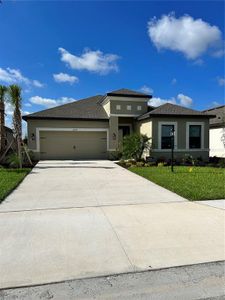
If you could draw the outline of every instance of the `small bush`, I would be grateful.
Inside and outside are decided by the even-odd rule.
[[[150,149],[150,142],[149,144],[150,138],[146,137],[148,136],[146,135],[135,134],[137,133],[130,135],[124,137],[123,142],[123,150],[122,152],[123,158],[128,159],[133,159],[137,161],[140,161],[142,157],[144,150],[149,149]]]
[[[143,162],[137,162],[136,165],[138,167],[142,167],[146,164]]]
[[[157,166],[159,167],[163,167],[167,164],[163,162],[159,162]]]
[[[218,163],[218,166],[222,168],[225,168],[225,159],[221,158]]]

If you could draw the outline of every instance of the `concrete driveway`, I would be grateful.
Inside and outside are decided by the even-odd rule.
[[[182,198],[120,167],[109,161],[88,161],[84,162],[66,161],[43,161],[38,164],[22,183],[0,206],[0,270],[2,270],[0,280],[0,288],[31,285],[62,281],[64,280],[147,270],[221,260],[225,260],[225,244],[224,211],[219,209],[189,202]]]

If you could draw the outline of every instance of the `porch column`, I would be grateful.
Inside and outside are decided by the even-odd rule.
[[[118,117],[116,116],[111,116],[109,120],[109,151],[114,151],[118,150]]]

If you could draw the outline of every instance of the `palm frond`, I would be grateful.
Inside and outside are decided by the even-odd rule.
[[[4,102],[6,93],[7,91],[7,87],[3,85],[0,85],[0,102]]]
[[[20,86],[13,84],[8,87],[8,91],[9,99],[10,103],[16,108],[20,109],[22,105],[22,101],[21,92],[22,90]]]

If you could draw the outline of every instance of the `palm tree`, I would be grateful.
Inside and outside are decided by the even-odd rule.
[[[14,109],[13,116],[13,128],[15,139],[16,139],[18,156],[19,160],[19,165],[21,169],[22,167],[22,158],[21,153],[22,133],[22,125],[21,108],[22,102],[21,91],[21,87],[18,87],[20,86],[14,84],[9,86],[8,89],[9,100]]]
[[[0,85],[0,153],[3,152],[3,151],[5,147],[5,114],[5,96],[7,91],[7,87],[3,85]]]

